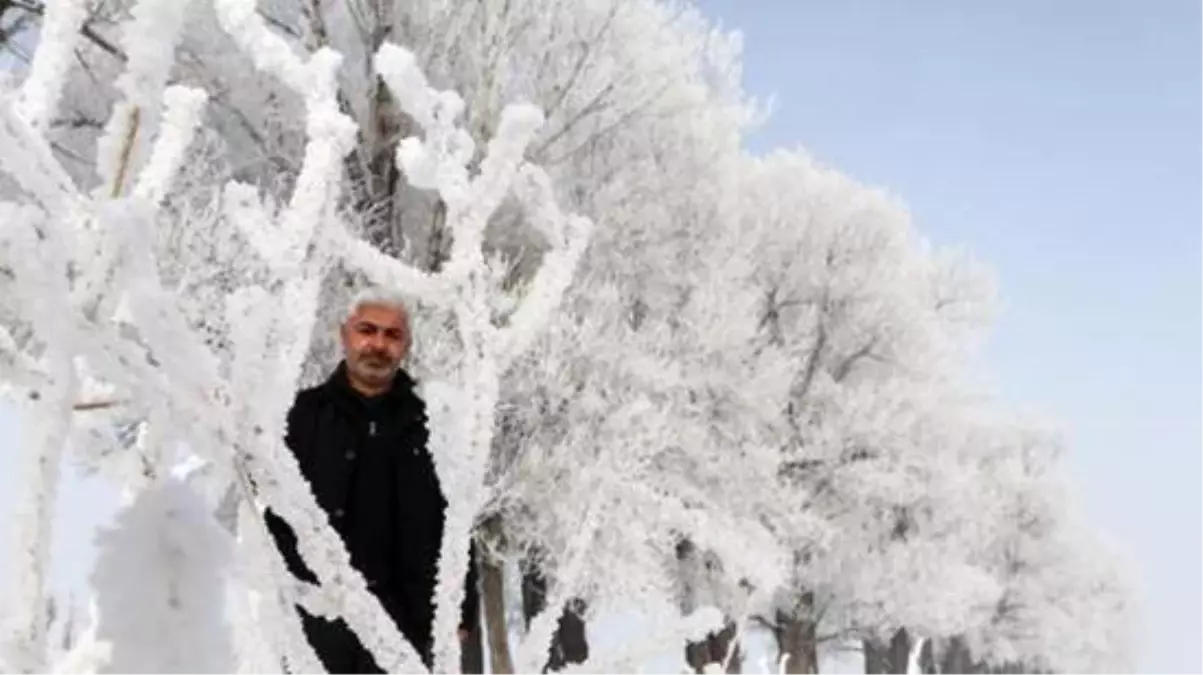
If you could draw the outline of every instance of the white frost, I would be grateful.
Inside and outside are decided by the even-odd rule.
[[[204,502],[184,483],[169,478],[140,492],[132,503],[117,515],[114,525],[97,536],[98,560],[91,578],[99,609],[97,638],[112,645],[110,661],[103,672],[230,672],[234,665],[229,627],[225,620],[224,589],[230,570],[232,539],[216,522]]]

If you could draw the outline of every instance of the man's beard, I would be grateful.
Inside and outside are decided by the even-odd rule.
[[[392,375],[395,371],[398,364],[391,360],[386,355],[376,354],[364,354],[358,360],[361,368],[373,374]]]

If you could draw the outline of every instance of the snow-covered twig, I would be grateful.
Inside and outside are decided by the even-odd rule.
[[[132,7],[131,18],[122,24],[121,46],[127,57],[125,69],[114,85],[123,97],[114,107],[97,146],[97,170],[101,180],[99,191],[114,198],[125,194],[128,178],[142,166],[147,145],[155,135],[157,125],[151,114],[163,99],[163,91],[175,60],[174,53],[187,12],[189,0],[141,0]],[[173,106],[168,98],[168,109]]]
[[[54,509],[57,499],[61,459],[70,425],[71,401],[74,396],[73,366],[63,354],[57,352],[58,365],[52,369],[49,386],[38,392],[40,400],[33,410],[33,427],[30,434],[30,447],[35,450],[26,458],[30,463],[27,480],[23,481],[28,494],[20,507],[14,559],[18,577],[16,588],[20,596],[16,604],[19,613],[8,617],[10,634],[5,637],[2,647],[7,661],[21,672],[40,672],[45,669],[47,656],[46,613],[50,548],[53,538]]]
[[[10,97],[1,97],[0,102],[0,167],[27,193],[36,201],[46,214],[52,217],[66,219],[83,210],[83,202],[71,178],[54,157],[49,144],[28,122],[15,111]]]
[[[278,77],[293,91],[303,92],[309,89],[303,63],[284,40],[272,32],[261,15],[257,12],[256,2],[243,0],[214,0],[214,7],[222,29],[231,36],[244,54],[251,58],[258,69],[271,73]]]
[[[242,586],[239,594],[244,605],[236,609],[237,620],[252,624],[247,634],[236,635],[236,649],[243,672],[261,672],[282,668],[286,672],[322,672],[320,662],[304,635],[299,616],[289,598],[279,592],[284,581],[292,578],[274,549],[273,543],[266,539],[261,523],[262,517],[249,502],[243,500],[237,508],[237,519],[241,540],[236,553],[238,560],[237,570]],[[255,615],[246,616],[252,602]]]
[[[256,252],[274,270],[283,266],[275,238],[273,214],[268,212],[254,187],[243,183],[232,181],[225,186],[222,201],[223,214],[239,231],[245,237]]]
[[[15,587],[21,595],[16,615],[9,618],[9,632],[0,648],[7,652],[6,660],[24,672],[36,672],[45,668],[48,657],[45,620],[48,567],[61,460],[68,434],[77,387],[73,358],[77,335],[65,318],[71,306],[67,279],[64,273],[65,238],[59,228],[48,228],[41,233],[46,240],[39,242],[33,220],[19,219],[6,227],[3,233],[16,254],[11,261],[17,282],[27,289],[20,297],[24,309],[45,345],[46,373],[40,387],[29,392],[32,426],[27,480],[23,482],[29,496],[22,503],[15,556],[18,582]]]
[[[18,109],[20,116],[36,129],[45,129],[55,116],[67,74],[72,64],[74,47],[79,38],[80,28],[87,17],[89,3],[85,0],[60,0],[49,3],[43,18],[38,48],[34,54],[29,73],[21,88]]]
[[[531,221],[551,242],[552,248],[543,258],[541,266],[529,284],[518,308],[511,314],[507,328],[501,334],[502,349],[500,357],[503,367],[509,366],[526,350],[557,308],[572,279],[579,262],[588,244],[592,223],[589,219],[576,215],[565,215],[557,207],[546,173],[532,165],[524,165],[519,173],[515,192],[524,206]]]
[[[333,244],[342,258],[354,268],[364,273],[373,284],[383,287],[396,289],[432,306],[445,307],[449,302],[445,279],[438,275],[433,275],[382,253],[368,242],[354,236],[343,228],[332,232]]]
[[[156,204],[164,199],[196,131],[207,97],[203,91],[185,87],[169,87],[164,91],[163,100],[164,104],[163,117],[158,137],[155,142],[150,156],[133,191],[134,197]]]

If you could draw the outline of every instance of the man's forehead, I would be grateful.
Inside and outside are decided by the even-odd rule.
[[[350,318],[350,323],[363,324],[370,324],[381,327],[392,326],[407,326],[408,318],[404,309],[383,305],[366,304],[359,307]]]

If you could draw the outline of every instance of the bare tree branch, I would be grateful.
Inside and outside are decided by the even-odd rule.
[[[103,129],[103,122],[87,116],[81,113],[77,113],[76,115],[57,119],[51,122],[51,128],[62,128],[75,129],[86,128]]]
[[[80,33],[91,42],[101,49],[123,62],[127,60],[125,53],[106,38],[100,35],[91,25],[93,19],[89,19],[81,26]],[[15,8],[40,17],[44,15],[45,8],[43,4],[28,3],[23,0],[0,0],[0,14],[10,7]]]
[[[128,402],[112,399],[101,399],[103,400],[87,401],[80,402],[73,405],[73,410],[82,412],[109,409],[117,407]]]
[[[54,141],[50,141],[50,145],[56,152],[60,153],[67,158],[75,161],[84,166],[92,166],[92,161],[58,142]]]
[[[289,25],[283,21],[259,9],[259,14],[267,23],[294,38],[300,39],[301,35],[297,29]]]
[[[832,375],[835,381],[839,382],[845,379],[852,369],[860,360],[868,358],[872,359],[877,357],[872,352],[878,341],[878,337],[875,336],[866,344],[844,360],[833,370]]]

